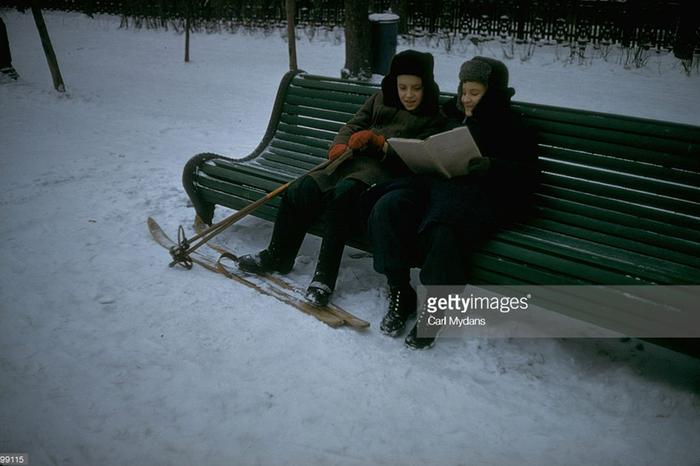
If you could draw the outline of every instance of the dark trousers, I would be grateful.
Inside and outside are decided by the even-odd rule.
[[[311,227],[320,220],[322,228],[322,243],[313,280],[322,282],[334,290],[345,244],[348,238],[359,231],[365,222],[360,213],[359,202],[361,195],[367,188],[366,184],[357,180],[348,179],[340,180],[332,190],[322,192],[315,180],[309,176],[304,176],[292,183],[283,196],[276,219],[271,240],[268,248],[278,259],[282,267],[291,269],[306,234]]]
[[[419,232],[420,227],[427,209],[427,198],[425,193],[410,189],[399,189],[387,193],[379,199],[370,213],[368,221],[368,231],[374,253],[374,269],[387,277],[389,286],[404,286],[409,284],[411,267],[420,267],[420,280],[423,285],[466,285],[466,256],[470,239],[465,237],[457,227],[435,222]]]

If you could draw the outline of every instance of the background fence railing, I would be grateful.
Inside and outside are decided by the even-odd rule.
[[[540,1],[510,0],[370,0],[370,12],[379,12],[390,10],[400,15],[400,34],[407,41],[424,40],[449,51],[455,44],[465,41],[474,44],[497,41],[503,45],[505,54],[518,52],[523,60],[534,50],[533,46],[552,45],[570,48],[572,56],[590,47],[603,58],[612,46],[631,50],[631,56],[650,50],[660,53],[674,52],[675,56],[690,63],[700,57],[700,17],[692,11],[693,0],[562,0]],[[188,14],[194,29],[237,31],[241,28],[267,31],[286,26],[285,0],[45,0],[39,2],[42,8],[82,12],[88,14],[106,13],[122,16],[122,26],[158,28],[166,27],[182,28]],[[318,30],[330,31],[344,23],[344,0],[297,0],[296,24],[310,34]],[[15,6],[20,3],[2,0],[0,6]]]

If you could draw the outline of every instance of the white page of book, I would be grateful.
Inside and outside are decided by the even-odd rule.
[[[388,142],[406,164],[414,173],[429,174],[438,174],[448,178],[466,174],[469,161],[473,158],[481,156],[480,152],[470,132],[465,125],[451,130],[433,135],[425,140],[398,138],[390,138]]]

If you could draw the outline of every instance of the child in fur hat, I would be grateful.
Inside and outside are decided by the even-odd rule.
[[[410,316],[417,311],[412,297],[415,293],[410,284],[410,267],[420,267],[420,282],[426,286],[454,286],[461,289],[468,282],[468,264],[472,252],[498,229],[512,222],[526,207],[536,180],[536,147],[533,134],[521,125],[519,115],[509,105],[514,92],[508,85],[508,70],[502,62],[488,57],[475,57],[460,66],[458,95],[443,106],[443,111],[449,119],[448,128],[467,125],[483,157],[470,160],[468,175],[446,179],[434,177],[421,177],[419,182],[387,193],[376,203],[369,217],[369,232],[373,247],[375,270],[386,275],[390,289],[390,304],[380,328],[386,334],[397,336],[403,331]],[[419,311],[417,321],[405,339],[406,345],[413,348],[425,348],[433,345],[440,326],[425,325],[429,315],[425,308]]]
[[[439,89],[433,78],[433,58],[431,54],[408,50],[393,56],[389,73],[382,81],[380,91],[369,97],[356,114],[339,130],[327,155],[333,161],[327,168],[299,178],[286,190],[279,208],[270,242],[265,250],[239,258],[239,268],[250,273],[288,273],[293,267],[298,251],[309,228],[318,221],[322,222],[323,238],[315,273],[305,295],[312,304],[322,306],[327,304],[335,287],[342,254],[347,238],[361,230],[366,220],[363,216],[360,201],[372,185],[396,177],[411,174],[385,142],[390,137],[424,138],[443,129],[445,120],[439,113]],[[340,156],[351,151],[350,158]]]

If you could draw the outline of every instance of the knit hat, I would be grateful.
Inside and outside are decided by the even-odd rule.
[[[385,105],[402,108],[398,94],[397,85],[397,77],[400,75],[413,75],[421,78],[424,91],[423,100],[419,108],[420,113],[429,114],[437,111],[439,95],[439,87],[435,82],[433,73],[434,61],[432,54],[420,52],[413,50],[406,50],[395,55],[392,59],[389,72],[383,79],[381,85]]]

